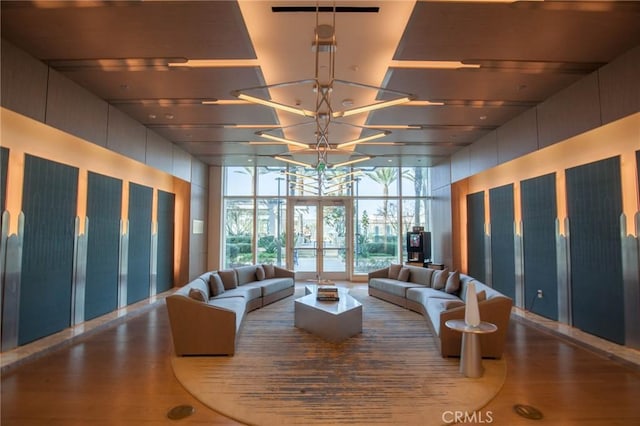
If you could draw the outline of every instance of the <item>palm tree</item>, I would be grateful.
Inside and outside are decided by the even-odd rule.
[[[396,181],[398,177],[398,168],[376,168],[375,171],[366,173],[369,178],[383,187],[384,204],[383,205],[383,217],[385,218],[385,222],[388,218],[388,202],[387,198],[389,194],[389,189],[392,183]]]
[[[423,177],[423,167],[413,167],[413,174],[410,170],[405,175],[409,181],[413,181],[414,185],[415,196],[417,197],[416,201],[414,204],[414,217],[416,227],[421,225],[421,202],[425,202],[425,210],[426,208],[426,199],[422,196],[426,197],[426,182],[425,177]]]
[[[387,239],[386,225],[389,221],[389,208],[388,203],[389,188],[398,178],[398,168],[377,168],[372,172],[367,172],[367,176],[372,180],[383,187],[383,198],[384,196],[382,215],[384,219],[385,225],[383,228],[383,243],[385,247],[385,251],[386,253]]]

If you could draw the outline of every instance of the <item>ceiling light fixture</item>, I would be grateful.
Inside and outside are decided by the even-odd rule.
[[[364,137],[351,141],[340,144],[338,144],[335,148],[340,149],[351,146],[361,143],[373,140],[378,139],[391,133],[392,132],[386,131],[385,132],[379,133],[374,134],[370,136]]]
[[[272,158],[282,161],[295,165],[301,166],[307,168],[313,168],[313,165],[306,163],[294,160],[290,158],[279,156],[277,155]]]
[[[183,62],[168,62],[166,66],[178,68],[180,67],[197,68],[210,68],[233,67],[259,67],[258,59],[193,59],[191,60],[186,60]]]
[[[312,118],[316,116],[316,112],[283,104],[270,100],[264,99],[246,94],[239,91],[232,91],[231,94],[241,100],[270,107],[279,110],[288,112],[306,117],[312,117]]]
[[[468,68],[475,69],[480,68],[481,64],[467,63],[459,61],[430,61],[408,60],[392,60],[389,67],[396,68],[430,69],[438,69],[451,70]]]
[[[286,137],[286,129],[294,126],[284,126],[280,128],[285,136],[275,136],[263,131],[256,132],[257,135],[273,140],[305,148],[313,148],[317,155],[317,163],[313,166],[287,157],[275,156],[273,158],[304,167],[313,167],[321,175],[328,168],[336,168],[368,160],[369,156],[360,157],[332,165],[326,157],[330,152],[383,137],[391,133],[387,130],[371,135],[364,134],[366,127],[340,122],[333,122],[332,119],[348,117],[407,103],[416,99],[414,95],[381,87],[338,79],[335,78],[335,56],[337,43],[335,34],[336,8],[335,3],[329,8],[316,4],[316,23],[312,48],[315,55],[315,78],[260,86],[231,91],[231,95],[242,100],[313,119],[315,124],[315,145],[291,140]],[[314,110],[302,108],[299,101],[291,105],[266,97],[262,97],[265,92],[290,86],[311,85],[316,97]],[[376,92],[377,99],[385,95],[385,100],[353,107],[353,101],[349,98],[340,105],[349,109],[335,110],[331,102],[331,94],[338,84]],[[350,125],[361,129],[360,137],[346,142],[336,143],[329,139],[329,124],[339,124]],[[332,25],[320,24],[319,19],[320,12],[327,10],[332,13]],[[320,55],[328,61],[320,65]],[[323,78],[319,77],[322,70]]]
[[[283,138],[276,136],[260,131],[255,133],[256,134],[263,137],[268,139],[286,144],[292,145],[303,148],[307,149],[311,147],[307,144]]]
[[[351,165],[357,163],[371,159],[371,157],[369,156],[365,156],[340,163],[329,166],[332,168],[337,168],[342,167],[347,165]]]

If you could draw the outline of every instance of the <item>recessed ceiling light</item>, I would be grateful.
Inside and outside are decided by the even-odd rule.
[[[485,115],[481,116],[478,118],[481,120],[486,120],[487,118],[487,116]]]
[[[152,119],[156,119],[157,116],[154,114],[150,114],[149,113],[148,118]]]
[[[198,59],[196,60],[188,60],[184,62],[171,62],[167,64],[170,67],[206,68],[229,67],[257,67],[259,64],[257,59]]]
[[[248,102],[243,100],[237,99],[217,99],[213,100],[208,100],[200,102],[204,105],[250,105],[252,104]]]
[[[409,106],[442,106],[446,104],[443,102],[434,102],[427,100],[416,100],[408,102],[404,105]]]
[[[412,61],[392,60],[389,67],[400,68],[432,69],[451,69],[474,68],[480,68],[480,64],[466,64],[460,61]]]
[[[164,115],[166,119],[170,120],[174,119],[174,115],[169,113],[167,113]]]

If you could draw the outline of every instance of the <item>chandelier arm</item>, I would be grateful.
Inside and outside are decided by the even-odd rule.
[[[231,95],[236,97],[240,94],[249,91],[265,89],[278,88],[290,86],[295,85],[307,84],[315,82],[315,79],[311,78],[309,79],[305,79],[285,82],[277,83],[272,84],[268,85],[255,86],[231,91]]]

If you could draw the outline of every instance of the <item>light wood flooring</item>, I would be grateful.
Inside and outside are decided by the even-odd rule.
[[[156,303],[138,315],[52,351],[45,356],[26,361],[16,367],[6,368],[1,379],[1,413],[0,422],[3,426],[20,425],[191,425],[196,424],[219,425],[234,425],[238,423],[214,412],[197,401],[175,380],[170,363],[173,350],[165,303]],[[505,385],[494,400],[476,414],[476,421],[465,424],[524,425],[640,425],[640,369],[633,364],[617,361],[532,326],[520,320],[515,320],[511,322],[505,356],[508,371]],[[512,410],[515,404],[532,405],[544,414],[543,420],[533,420],[520,417]],[[195,406],[195,414],[181,420],[169,420],[166,415],[171,408],[183,404]],[[447,421],[452,415],[443,413]]]

